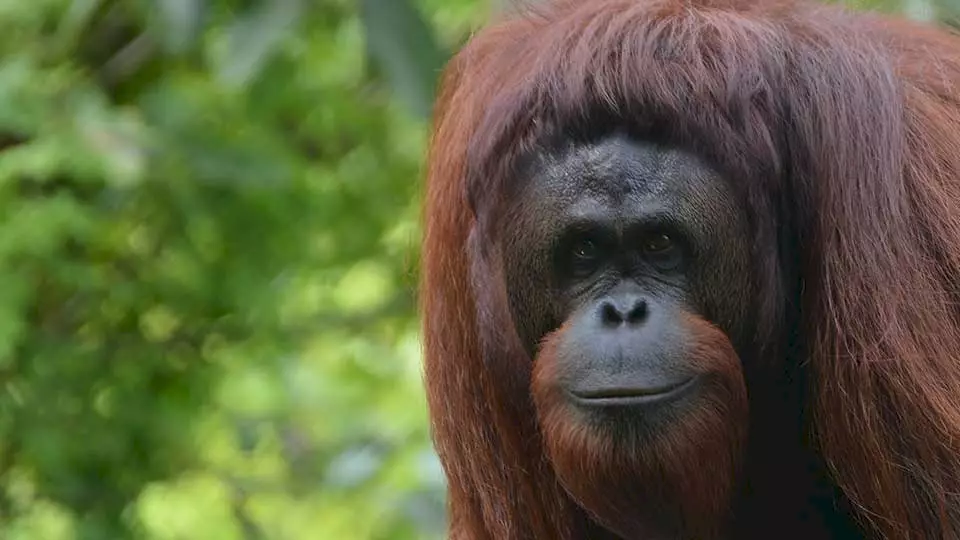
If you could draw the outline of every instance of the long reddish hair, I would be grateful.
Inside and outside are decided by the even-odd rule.
[[[764,363],[783,363],[786,334],[798,336],[800,363],[809,374],[805,391],[811,441],[868,535],[893,539],[960,537],[960,215],[960,40],[949,33],[911,23],[810,3],[737,0],[559,0],[490,26],[474,37],[449,65],[443,78],[429,160],[422,292],[427,384],[435,443],[449,481],[451,537],[464,539],[595,538],[601,533],[559,485],[545,452],[531,394],[532,358],[522,349],[507,310],[494,224],[516,160],[550,130],[574,133],[609,120],[650,138],[691,149],[721,170],[744,199],[751,223],[761,305],[755,328]],[[785,302],[792,278],[798,291],[796,302]]]

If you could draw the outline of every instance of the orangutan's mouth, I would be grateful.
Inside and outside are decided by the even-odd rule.
[[[640,385],[582,389],[571,389],[567,391],[575,402],[590,406],[618,406],[647,405],[674,399],[684,394],[696,385],[698,377],[694,376],[677,382],[653,386]]]

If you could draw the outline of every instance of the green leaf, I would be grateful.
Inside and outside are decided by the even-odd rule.
[[[237,19],[226,31],[224,36],[215,46],[211,52],[219,80],[224,84],[231,87],[244,87],[257,76],[283,39],[291,30],[302,11],[302,0],[273,0]]]
[[[154,7],[156,11],[157,27],[160,39],[167,51],[176,54],[182,53],[189,49],[196,41],[200,35],[206,10],[206,3],[202,0],[156,0]]]
[[[63,46],[73,46],[79,38],[96,13],[103,1],[104,0],[74,0],[70,5],[63,17],[61,18],[58,30],[58,38]]]
[[[428,117],[432,109],[437,78],[445,60],[445,55],[438,43],[432,30],[409,0],[360,0],[361,14],[367,35],[367,45],[371,55],[386,73],[400,101],[416,115],[422,118]]]

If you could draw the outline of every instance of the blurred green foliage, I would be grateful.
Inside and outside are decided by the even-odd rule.
[[[0,538],[13,540],[190,539],[299,539],[392,540],[442,538],[444,526],[443,476],[429,444],[414,301],[423,156],[436,77],[449,53],[489,16],[491,0],[0,0]],[[958,0],[932,6],[920,0],[857,0],[857,5],[905,11],[916,17],[952,19]]]
[[[434,79],[448,52],[485,18],[485,5],[475,0],[369,1],[36,0],[1,0],[0,5],[0,455],[0,538],[15,540],[116,539],[392,539],[440,537],[443,530],[443,480],[429,443],[414,312],[421,167]]]

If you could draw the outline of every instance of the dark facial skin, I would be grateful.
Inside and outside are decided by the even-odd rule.
[[[545,335],[562,326],[566,329],[559,350],[563,386],[572,401],[582,408],[640,407],[691,394],[702,381],[696,368],[689,360],[689,340],[682,319],[688,313],[711,322],[727,335],[738,350],[743,342],[752,301],[749,235],[746,216],[732,189],[719,174],[688,153],[615,135],[590,144],[581,144],[539,158],[518,183],[503,219],[503,256],[510,307],[519,335],[531,355],[535,355]]]

